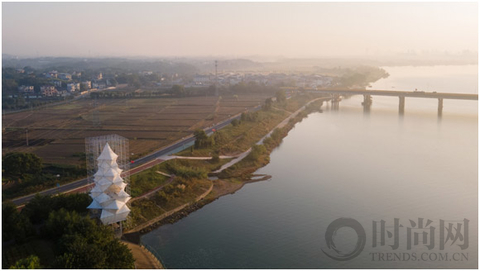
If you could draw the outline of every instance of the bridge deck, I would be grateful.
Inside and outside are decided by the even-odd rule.
[[[444,93],[422,92],[404,91],[380,90],[375,90],[353,89],[320,89],[318,90],[312,90],[312,92],[321,93],[325,93],[343,95],[366,95],[389,96],[396,96],[424,98],[435,98],[467,100],[478,100],[478,94],[451,93]]]

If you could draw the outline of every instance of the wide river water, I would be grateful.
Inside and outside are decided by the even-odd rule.
[[[314,113],[295,126],[277,149],[272,152],[270,163],[256,172],[272,175],[272,179],[247,185],[232,195],[224,196],[172,225],[165,225],[143,236],[140,241],[152,248],[167,268],[438,268],[442,267],[465,268],[477,268],[477,190],[478,169],[477,152],[477,101],[444,100],[444,109],[442,118],[437,117],[437,99],[406,98],[405,115],[398,115],[398,97],[373,97],[373,104],[369,113],[364,113],[361,104],[363,97],[355,96],[341,102],[338,111],[331,110],[330,104],[324,104],[322,113]],[[478,93],[477,66],[435,66],[431,67],[385,67],[391,76],[372,84],[372,89],[415,90],[445,92]],[[357,234],[350,224],[342,224],[334,234],[326,228],[339,218],[350,218],[366,232]],[[339,256],[358,251],[355,256],[343,261],[332,259],[326,255]],[[327,235],[331,237],[337,251],[327,245]]]

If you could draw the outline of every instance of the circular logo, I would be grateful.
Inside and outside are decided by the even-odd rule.
[[[327,256],[335,260],[342,261],[346,261],[354,258],[360,254],[363,250],[365,246],[366,241],[366,237],[365,230],[359,222],[354,219],[348,218],[339,218],[330,223],[326,230],[325,237],[326,244],[328,248],[328,251],[322,250]],[[336,248],[333,238],[337,233],[338,230],[344,227],[352,228],[356,232],[357,238],[357,242],[353,251],[347,253],[343,252]]]

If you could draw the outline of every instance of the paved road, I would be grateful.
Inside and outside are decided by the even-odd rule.
[[[132,175],[149,168],[163,161],[159,157],[178,152],[192,144],[196,138],[192,134],[172,144],[142,158],[135,160],[130,171],[130,175]],[[86,186],[90,185],[87,179],[82,179],[61,186],[39,192],[38,193],[42,195],[52,195],[60,193],[65,193],[74,190],[80,190],[85,189]],[[207,134],[213,133],[213,129],[220,130],[228,125],[235,119],[239,119],[242,114],[238,114],[222,122],[210,127],[204,129]],[[18,206],[26,205],[37,193],[33,194],[14,199],[11,201]],[[261,109],[261,105],[249,110],[253,112]]]

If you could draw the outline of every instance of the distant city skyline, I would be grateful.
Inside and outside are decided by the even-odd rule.
[[[456,53],[467,51],[476,52],[478,47],[478,3],[313,3],[86,3],[3,3],[2,53],[20,56],[130,57],[135,56],[172,57],[219,56],[239,57],[252,56],[312,57],[369,56],[411,52],[427,52],[441,54],[445,52]]]

